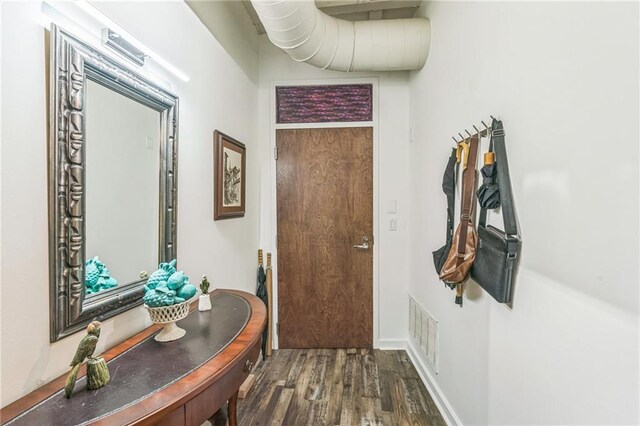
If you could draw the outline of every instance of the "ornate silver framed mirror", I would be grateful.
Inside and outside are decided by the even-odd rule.
[[[153,271],[159,263],[176,258],[178,98],[174,95],[100,51],[95,49],[56,26],[51,27],[49,171],[50,280],[51,343],[84,328],[92,319],[104,320],[141,304],[144,284],[142,271]]]

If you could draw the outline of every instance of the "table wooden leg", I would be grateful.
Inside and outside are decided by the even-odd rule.
[[[229,426],[237,426],[237,407],[238,391],[236,391],[229,400],[228,403],[228,414]]]
[[[237,406],[238,392],[235,392],[228,401],[227,405],[220,408],[209,420],[212,426],[226,426],[228,421],[228,426],[237,426]]]
[[[227,410],[227,406],[225,405],[219,409],[209,420],[212,426],[226,426],[227,424],[227,417],[228,419]]]

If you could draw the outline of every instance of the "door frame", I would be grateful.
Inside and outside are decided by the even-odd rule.
[[[373,348],[380,348],[379,333],[379,237],[380,233],[379,224],[379,163],[378,159],[379,147],[379,120],[378,116],[379,80],[376,76],[368,78],[305,79],[297,80],[281,80],[271,81],[269,87],[269,158],[270,202],[269,221],[270,228],[267,233],[272,253],[273,303],[271,309],[273,313],[273,318],[271,322],[274,328],[272,332],[274,349],[279,349],[279,337],[275,328],[278,318],[277,223],[277,182],[276,163],[274,156],[276,145],[276,130],[281,129],[330,128],[372,127],[373,141],[373,203],[372,207],[373,221],[373,273],[372,277],[373,313],[372,323],[373,335]],[[287,124],[276,124],[276,99],[275,86],[337,85],[341,84],[371,84],[373,97],[372,102],[373,111],[372,121],[362,122],[346,122]]]

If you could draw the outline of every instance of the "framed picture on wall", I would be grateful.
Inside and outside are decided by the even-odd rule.
[[[246,174],[245,170],[246,164],[246,149],[244,144],[229,136],[215,129],[214,134],[214,220],[242,217],[245,215],[245,208]]]

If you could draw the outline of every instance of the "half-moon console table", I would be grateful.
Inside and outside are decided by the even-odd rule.
[[[237,424],[236,413],[237,392],[259,356],[262,332],[266,323],[266,308],[258,298],[245,292],[229,290],[217,290],[212,293],[212,311],[198,312],[194,303],[190,314],[177,324],[188,332],[184,337],[173,342],[159,343],[152,338],[163,326],[153,325],[102,354],[109,366],[111,381],[104,387],[92,391],[86,390],[85,366],[81,371],[72,397],[67,399],[63,392],[66,377],[62,376],[0,410],[0,418],[3,424],[16,425],[131,425],[201,425],[228,402],[229,425]]]

